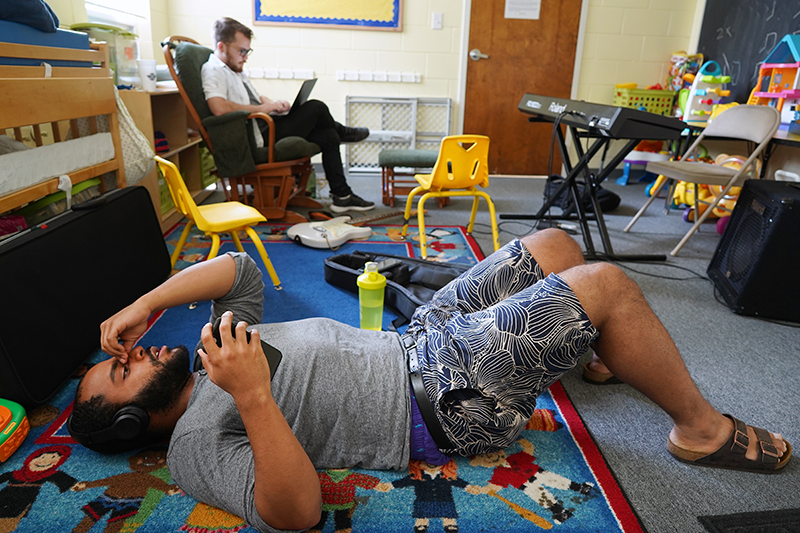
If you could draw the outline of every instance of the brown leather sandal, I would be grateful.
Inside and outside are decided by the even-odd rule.
[[[779,456],[769,431],[752,426],[748,426],[731,415],[723,414],[734,422],[734,429],[726,442],[716,451],[710,454],[683,449],[668,439],[667,449],[671,455],[681,462],[702,466],[760,473],[774,473],[785,467],[792,455],[792,446],[784,439],[787,449],[783,456]],[[751,427],[755,432],[758,442],[758,456],[756,460],[750,460],[745,456],[750,439],[747,433],[747,427]]]
[[[620,384],[624,383],[620,379],[616,377],[610,372],[595,372],[589,368],[589,362],[584,364],[583,369],[582,378],[585,382],[596,385],[603,385]]]

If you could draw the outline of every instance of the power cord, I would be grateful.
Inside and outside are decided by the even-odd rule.
[[[725,307],[730,307],[721,296],[716,286],[711,279],[688,268],[659,262],[658,266],[668,267],[686,271],[694,276],[682,278],[664,276],[634,269],[624,264],[612,261],[612,263],[623,269],[647,276],[660,279],[679,281],[689,281],[694,279],[698,279],[712,283],[713,289],[713,294],[714,298],[717,302]],[[748,316],[750,318],[761,321],[794,328],[800,328],[800,324],[784,321],[754,316]],[[638,264],[654,264],[641,262]]]
[[[748,315],[748,317],[760,321],[793,328],[800,328],[800,324],[796,323],[761,317],[753,316]],[[715,284],[713,293],[716,301],[724,306],[729,307],[727,303],[722,299]]]
[[[575,110],[570,111],[564,111],[555,116],[551,132],[551,136],[548,156],[547,179],[543,194],[543,202],[547,203],[551,196],[554,192],[550,186],[554,176],[553,172],[555,145],[561,122],[563,118],[569,115],[585,117],[585,113]],[[577,225],[571,224],[563,224],[559,223],[553,224],[551,211],[552,203],[547,211],[548,221],[547,227],[557,227],[574,235],[578,234],[578,229]],[[536,229],[543,229],[544,225],[542,219],[536,224]],[[571,189],[567,189],[567,194],[571,194]]]
[[[634,261],[627,261],[623,263],[615,261],[608,261],[611,263],[623,269],[642,275],[660,279],[679,281],[687,281],[695,279],[699,279],[714,284],[711,279],[688,268],[677,265],[666,263],[638,262]],[[673,277],[656,274],[635,269],[627,265],[631,263],[636,264],[649,265],[672,268],[688,272],[693,275],[689,277]]]
[[[526,224],[519,221],[509,220],[507,221],[502,221],[497,224],[498,229],[498,233],[504,232],[519,238],[532,233],[536,226],[531,224]],[[481,235],[491,235],[492,233],[490,224],[476,222],[473,226],[473,233]],[[518,233],[504,229],[507,224],[520,224],[525,228],[522,232]],[[479,231],[477,228],[483,228]]]

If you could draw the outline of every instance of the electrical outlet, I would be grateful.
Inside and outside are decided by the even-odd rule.
[[[293,69],[294,79],[303,79],[305,80],[314,78],[314,71],[310,69]]]

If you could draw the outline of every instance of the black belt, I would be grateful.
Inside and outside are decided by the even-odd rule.
[[[450,450],[455,448],[445,433],[437,418],[432,404],[423,384],[422,376],[419,370],[419,366],[416,347],[416,340],[409,335],[403,334],[401,337],[401,343],[408,357],[410,381],[420,413],[427,428],[437,447],[441,450]]]

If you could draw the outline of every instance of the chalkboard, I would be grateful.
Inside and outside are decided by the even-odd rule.
[[[746,102],[758,79],[759,66],[786,34],[800,34],[800,3],[796,0],[706,0],[705,10],[697,52],[704,54],[704,61],[713,60],[717,62],[725,75],[730,75],[732,81],[725,87],[731,90],[731,95],[726,101]]]

